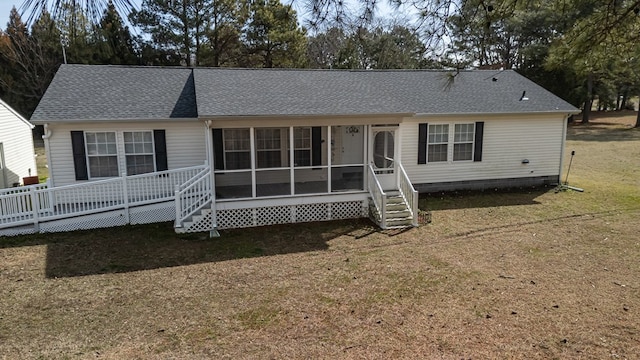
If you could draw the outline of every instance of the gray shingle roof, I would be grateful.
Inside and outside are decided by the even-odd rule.
[[[434,114],[479,113],[574,112],[576,108],[514,71],[476,70],[459,72],[454,78],[451,71],[405,70],[373,71],[246,69],[194,69],[199,116],[272,115],[379,114],[405,113]],[[528,101],[519,101],[524,90]]]
[[[454,72],[450,71],[406,70],[371,71],[325,70],[186,68],[63,65],[60,69],[32,117],[33,122],[81,120],[158,119],[230,116],[387,114],[405,113],[437,114],[561,112],[567,113],[576,112],[576,108],[514,71],[479,70]],[[524,91],[528,100],[520,101]]]
[[[38,123],[56,121],[89,120],[148,119],[190,118],[197,117],[197,111],[192,70],[185,68],[137,67],[115,66],[62,65],[59,69],[46,92],[32,116],[31,120]]]

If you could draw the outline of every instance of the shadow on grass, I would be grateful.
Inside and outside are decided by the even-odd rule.
[[[613,123],[609,123],[605,121],[595,121],[585,125],[579,124],[570,126],[567,135],[567,140],[584,141],[597,141],[601,142],[622,141],[636,141],[640,140],[640,128],[627,127],[623,127],[619,124]]]
[[[349,233],[357,233],[373,226],[367,219],[357,220],[324,222],[270,226],[247,229],[240,229],[221,231],[221,238],[209,238],[206,233],[190,234],[175,234],[171,223],[166,223],[120,227],[67,233],[45,234],[17,237],[14,241],[2,242],[1,247],[46,245],[46,276],[50,278],[79,276],[110,273],[118,273],[246,258],[323,250],[328,248],[327,241]]]
[[[421,194],[419,201],[419,209],[428,211],[473,208],[482,208],[506,206],[533,205],[541,203],[535,199],[555,188],[551,186],[544,187],[520,188],[476,191],[466,191],[444,192]]]

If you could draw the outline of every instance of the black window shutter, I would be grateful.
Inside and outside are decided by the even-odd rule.
[[[71,131],[72,149],[74,164],[75,176],[76,180],[88,180],[88,176],[86,155],[85,146],[84,135],[83,131]]]
[[[213,142],[214,158],[214,170],[224,170],[224,154],[223,137],[223,133],[222,129],[212,129]]]
[[[317,166],[321,165],[322,161],[322,154],[321,145],[322,141],[321,136],[321,127],[312,127],[311,141],[312,151],[312,166]]]
[[[166,145],[166,137],[165,130],[153,130],[154,138],[155,153],[156,171],[163,171],[168,170],[167,154]]]
[[[428,126],[427,122],[419,124],[418,155],[418,164],[427,164],[427,146]]]
[[[483,136],[484,122],[476,122],[475,125],[475,135],[474,158],[474,162],[478,162],[482,161],[483,140]]]

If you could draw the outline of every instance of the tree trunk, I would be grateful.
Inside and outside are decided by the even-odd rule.
[[[636,128],[640,128],[640,105],[639,103],[639,108],[638,112],[635,126]]]
[[[585,100],[583,112],[582,124],[588,124],[590,115],[593,98],[593,75],[591,72],[588,76],[587,81],[587,99]]]

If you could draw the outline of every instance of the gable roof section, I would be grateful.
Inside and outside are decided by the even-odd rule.
[[[148,120],[253,116],[319,116],[342,115],[411,114],[576,113],[576,108],[514,71],[477,70],[461,71],[403,70],[304,70],[282,69],[246,69],[108,66],[88,65],[62,65],[32,117],[33,122],[112,120]],[[523,92],[528,100],[521,100]]]
[[[31,120],[35,122],[103,120],[153,120],[179,118],[195,118],[197,115],[192,70],[187,68],[178,68],[76,65],[61,65],[53,80],[32,116]]]
[[[23,122],[23,123],[31,129],[33,129],[34,125],[27,120],[10,106],[5,102],[1,99],[0,100],[0,106],[2,106],[6,108],[9,112],[16,116],[16,118]]]
[[[389,114],[403,113],[424,114],[474,114],[489,113],[576,112],[576,108],[514,71],[477,70],[459,71],[405,70],[361,70],[355,71],[333,70],[240,69],[226,69],[196,68],[194,70],[199,117],[229,116],[312,115]],[[524,91],[528,100],[520,101]]]

